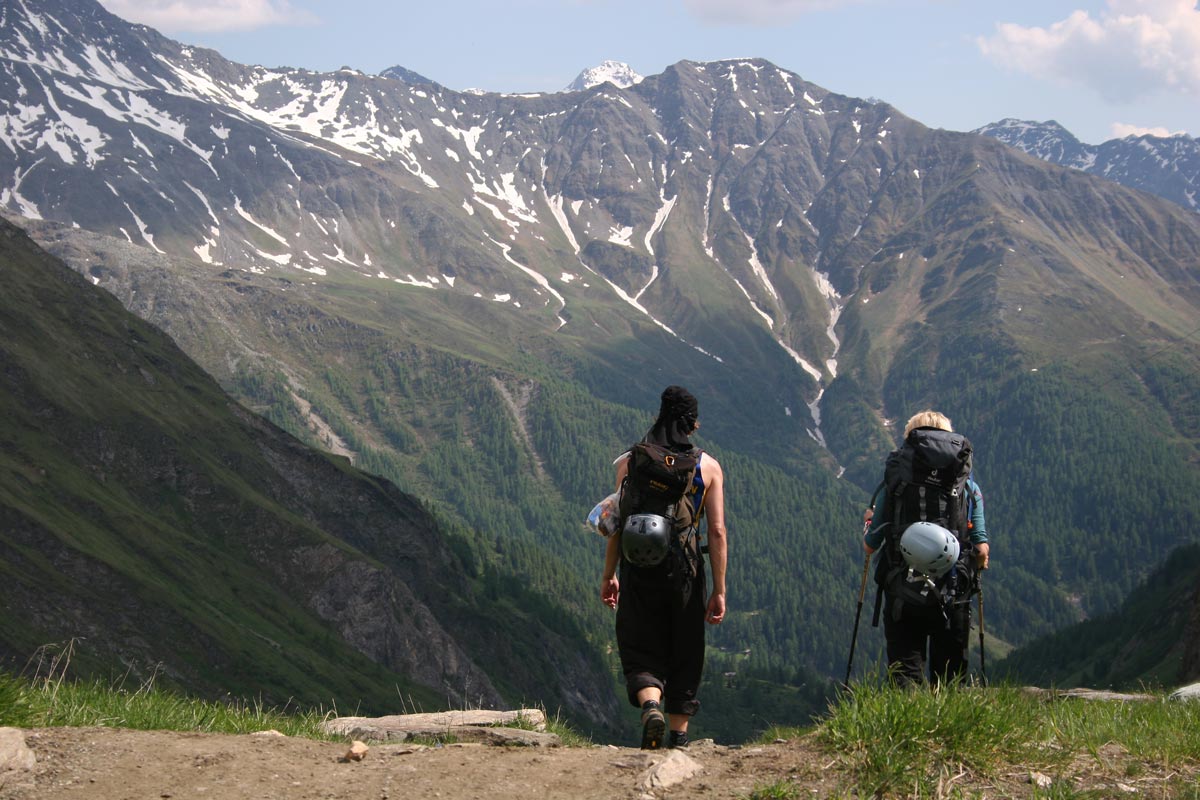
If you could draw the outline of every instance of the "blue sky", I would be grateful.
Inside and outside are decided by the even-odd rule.
[[[608,59],[626,62],[642,75],[656,74],[677,61],[763,57],[833,92],[886,100],[911,117],[933,127],[966,131],[1005,117],[1057,121],[1090,144],[1137,132],[1200,134],[1200,8],[1191,0],[704,0],[100,0],[113,14],[150,25],[177,40],[213,48],[235,62],[331,71],[346,65],[371,73],[399,64],[451,88],[510,92],[557,91],[584,69]]]

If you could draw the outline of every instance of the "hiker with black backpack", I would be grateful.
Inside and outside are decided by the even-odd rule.
[[[890,673],[899,686],[925,682],[927,665],[932,684],[965,678],[971,619],[970,599],[978,586],[978,571],[988,569],[989,549],[982,493],[972,476],[972,447],[967,437],[953,432],[950,420],[937,411],[927,410],[914,415],[906,425],[903,445],[887,457],[884,479],[875,507],[863,515],[870,525],[863,542],[868,554],[878,551],[875,579],[883,598],[884,629]],[[878,624],[881,597],[877,595],[874,624]]]
[[[721,624],[726,610],[725,570],[727,549],[723,498],[724,478],[720,463],[691,444],[690,437],[698,427],[698,401],[684,388],[670,385],[662,394],[659,415],[643,439],[616,459],[616,484],[620,494],[617,532],[608,538],[600,599],[616,611],[616,636],[629,703],[641,709],[642,749],[687,746],[689,720],[701,707],[697,696],[705,655],[705,623]],[[712,592],[708,594],[703,555],[705,548],[711,560]],[[706,520],[707,548],[701,546],[699,529],[702,517]]]

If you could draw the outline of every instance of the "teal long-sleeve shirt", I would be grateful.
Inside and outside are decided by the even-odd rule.
[[[885,491],[880,493],[875,505],[871,527],[864,537],[866,544],[874,550],[879,550],[884,539],[883,525],[892,521],[892,499],[889,493]],[[988,537],[985,519],[983,494],[977,483],[972,479],[968,479],[967,486],[971,496],[970,511],[971,528],[970,533],[970,540],[973,545],[988,542]]]

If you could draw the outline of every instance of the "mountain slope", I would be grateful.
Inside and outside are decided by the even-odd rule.
[[[1200,631],[1197,622],[1200,618],[1200,546],[1194,545],[1177,550],[1132,593],[1118,610],[1027,643],[998,664],[997,671],[1021,682],[1065,688],[1077,686],[1126,690],[1147,686],[1172,687],[1193,682],[1200,677],[1200,663],[1195,659]]]
[[[1109,140],[1099,145],[1084,144],[1056,122],[1034,122],[1006,119],[980,128],[975,132],[992,137],[1046,161],[1106,178],[1126,186],[1155,194],[1193,211],[1200,210],[1200,140],[1182,135],[1167,137],[1144,135]]]
[[[1150,565],[1193,536],[1200,479],[1197,415],[1200,221],[1179,207],[1091,176],[1043,163],[983,136],[931,130],[886,105],[835,94],[765,61],[681,62],[624,90],[608,83],[575,93],[529,96],[475,95],[343,70],[332,74],[244,67],[76,5],[44,0],[7,7],[0,100],[16,131],[0,151],[3,202],[50,250],[172,336],[236,397],[290,431],[395,482],[496,546],[507,567],[566,606],[597,647],[611,644],[611,622],[594,595],[601,550],[580,520],[611,484],[611,459],[648,427],[663,385],[683,382],[701,398],[701,442],[728,466],[733,557],[730,623],[713,632],[714,674],[737,673],[734,687],[811,684],[805,670],[840,674],[857,589],[859,513],[905,418],[923,406],[941,407],[975,441],[997,558],[990,630],[1015,643],[1116,606]]]
[[[0,501],[4,618],[0,623],[0,653],[17,668],[41,645],[76,639],[74,667],[84,674],[127,671],[144,678],[161,669],[169,681],[204,693],[370,707],[380,711],[395,709],[397,689],[413,704],[505,704],[536,692],[602,724],[613,703],[602,693],[584,696],[578,688],[597,678],[598,666],[570,635],[549,631],[527,613],[527,593],[495,592],[485,600],[477,583],[491,568],[467,541],[445,536],[440,525],[410,497],[334,458],[310,450],[233,402],[162,334],[126,312],[116,301],[40,251],[16,228],[1,222],[0,269],[6,290],[0,300],[0,361],[3,365]],[[510,650],[527,638],[557,643],[542,672],[514,659]]]

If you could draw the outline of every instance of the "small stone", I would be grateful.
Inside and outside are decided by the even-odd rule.
[[[325,721],[320,725],[326,733],[377,741],[402,740],[413,734],[427,735],[427,731],[445,731],[452,728],[526,725],[538,731],[545,731],[546,719],[543,710],[526,708],[508,711],[468,710],[388,716],[371,718],[359,717],[341,717]]]
[[[355,740],[351,745],[350,748],[340,760],[344,762],[353,762],[362,761],[367,755],[369,748],[364,742]]]
[[[644,792],[651,792],[672,787],[691,779],[703,771],[702,765],[677,749],[671,751],[665,759],[644,772],[639,776],[638,789]]]
[[[1029,773],[1028,782],[1040,788],[1049,788],[1053,782],[1050,777],[1037,771]]]
[[[27,771],[33,769],[36,764],[36,758],[33,752],[26,744],[23,733],[18,728],[0,728],[0,772],[17,771]]]
[[[1179,688],[1170,695],[1170,699],[1177,700],[1183,700],[1200,701],[1200,683],[1197,683]]]

